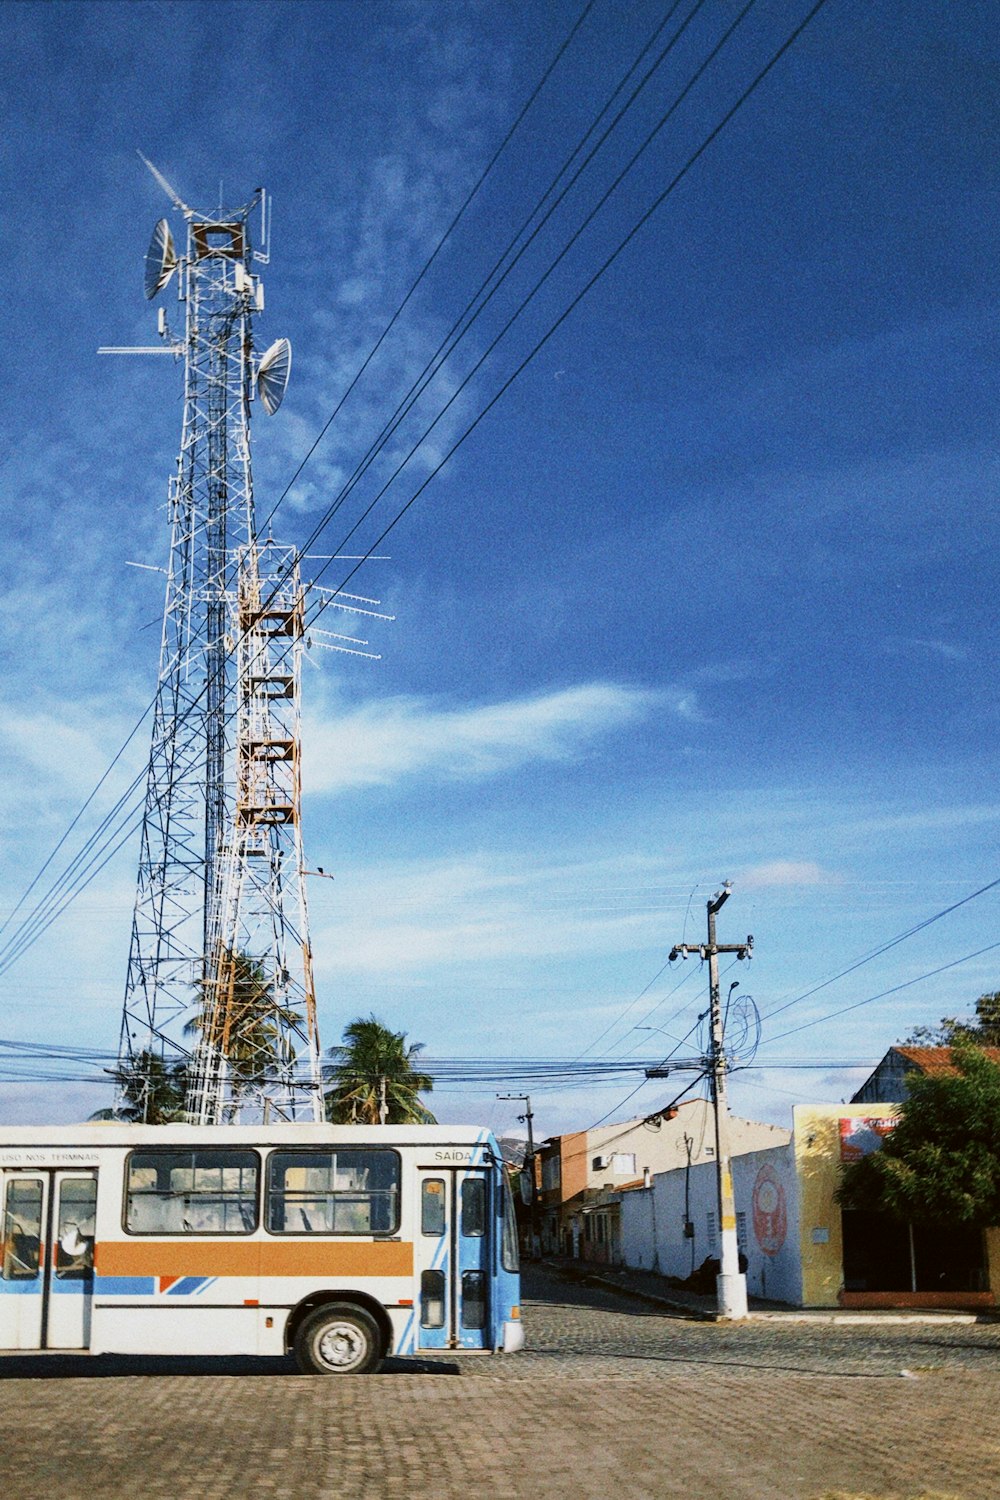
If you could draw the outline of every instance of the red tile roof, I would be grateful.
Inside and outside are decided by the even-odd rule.
[[[952,1057],[952,1049],[948,1047],[930,1047],[899,1045],[892,1049],[924,1074],[945,1074],[957,1072]],[[1000,1064],[1000,1047],[985,1047],[981,1049],[991,1062]]]

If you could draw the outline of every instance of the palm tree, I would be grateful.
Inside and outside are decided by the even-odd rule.
[[[326,1116],[331,1121],[341,1123],[392,1124],[436,1123],[435,1118],[418,1098],[419,1092],[430,1092],[433,1087],[433,1078],[414,1069],[414,1061],[424,1045],[419,1042],[407,1046],[405,1033],[393,1033],[373,1015],[366,1019],[358,1018],[345,1027],[342,1044],[329,1048],[323,1070],[324,1081],[332,1086],[325,1095]]]
[[[199,1036],[211,1051],[224,1058],[233,1094],[236,1098],[259,1086],[294,1059],[287,1033],[301,1028],[302,1020],[300,1013],[278,1002],[274,996],[273,982],[261,963],[248,954],[226,950],[218,967],[219,979],[210,988],[219,992],[220,1000],[216,1002],[207,985],[201,986],[206,998],[199,1012],[185,1026],[185,1033]]]
[[[183,1120],[188,1064],[185,1058],[168,1064],[163,1057],[149,1049],[144,1049],[111,1073],[121,1093],[121,1103],[115,1107],[97,1111],[89,1117],[94,1120],[117,1120],[135,1123],[162,1124]]]

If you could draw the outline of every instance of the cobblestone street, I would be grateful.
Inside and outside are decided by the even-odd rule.
[[[637,1300],[536,1269],[525,1276],[528,1350],[512,1358],[390,1362],[380,1376],[340,1379],[298,1376],[289,1366],[258,1361],[152,1360],[16,1357],[0,1361],[0,1493],[8,1500],[54,1492],[64,1500],[116,1500],[120,1497],[301,1497],[613,1495],[619,1500],[671,1495],[693,1500],[808,1500],[833,1493],[908,1497],[930,1494],[985,1500],[1000,1494],[1000,1456],[995,1415],[1000,1397],[1000,1325],[760,1322],[735,1327],[671,1317]]]

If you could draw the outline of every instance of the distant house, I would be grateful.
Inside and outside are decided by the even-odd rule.
[[[641,1118],[550,1138],[541,1144],[538,1160],[540,1226],[543,1252],[561,1254],[597,1263],[616,1264],[623,1260],[620,1229],[622,1189],[649,1181],[654,1173],[715,1163],[715,1140],[712,1107],[708,1100],[696,1099],[675,1107],[654,1122]],[[782,1127],[732,1117],[730,1123],[731,1150],[736,1154],[788,1143],[791,1133]]]
[[[898,1045],[889,1049],[874,1071],[852,1098],[851,1103],[900,1103],[905,1099],[908,1075],[915,1074],[923,1075],[956,1072],[950,1047],[933,1047]],[[1000,1048],[988,1047],[982,1049],[991,1061],[1000,1064]]]
[[[747,1284],[750,1295],[801,1306],[834,1308],[923,1307],[983,1309],[996,1307],[1000,1290],[1000,1229],[906,1224],[877,1213],[842,1209],[836,1197],[844,1165],[879,1149],[897,1124],[905,1081],[892,1098],[859,1097],[849,1104],[795,1105],[790,1143],[734,1145],[732,1163],[738,1241],[747,1263]],[[605,1198],[618,1209],[620,1254],[625,1264],[683,1279],[719,1252],[715,1164],[703,1161],[660,1171]],[[892,1061],[881,1077],[903,1079],[921,1065],[920,1053],[928,1053],[923,1072],[953,1068],[946,1049],[899,1049],[890,1051],[917,1054],[906,1069]]]

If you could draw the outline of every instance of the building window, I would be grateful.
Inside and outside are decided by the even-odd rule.
[[[746,1213],[737,1211],[736,1216],[736,1221],[737,1241],[739,1250],[745,1253],[747,1245],[746,1218]]]
[[[716,1216],[715,1212],[711,1211],[706,1214],[706,1233],[707,1245],[710,1252],[714,1254],[717,1249],[717,1237]]]
[[[611,1156],[611,1170],[614,1175],[621,1175],[636,1176],[636,1157],[634,1153],[617,1152]]]

